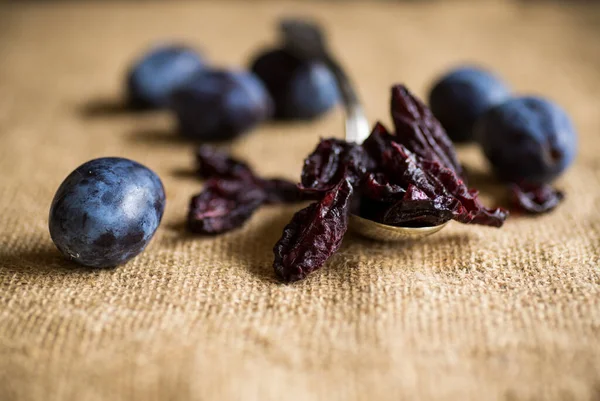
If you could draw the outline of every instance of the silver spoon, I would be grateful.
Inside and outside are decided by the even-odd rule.
[[[346,140],[350,142],[362,143],[370,134],[370,127],[355,90],[346,74],[327,48],[322,30],[316,23],[299,19],[285,19],[280,22],[280,27],[286,48],[300,58],[307,60],[318,60],[324,63],[332,71],[339,87],[346,116],[345,124]],[[413,228],[392,226],[383,224],[352,214],[350,218],[350,225],[353,230],[366,237],[381,241],[416,240],[438,232],[448,224],[447,222],[437,226]]]

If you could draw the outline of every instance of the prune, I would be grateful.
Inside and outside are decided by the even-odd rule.
[[[292,182],[282,179],[260,179],[258,183],[261,188],[265,191],[266,197],[265,203],[270,204],[293,203],[305,200],[313,200],[319,197],[313,195],[301,192],[297,185]]]
[[[173,91],[170,101],[170,105],[178,119],[180,134],[191,139],[209,141],[221,141],[234,138],[251,129],[268,118],[272,112],[272,102],[262,82],[253,74],[241,71],[212,70],[206,69],[195,74]]]
[[[165,45],[153,48],[133,64],[127,74],[126,82],[128,101],[129,105],[134,108],[161,108],[167,106],[171,94],[174,89],[188,79],[192,75],[205,67],[202,57],[196,52],[188,47],[174,44],[175,45]]]
[[[381,219],[382,224],[406,227],[423,227],[440,225],[452,219],[453,215],[452,211],[440,206],[436,201],[428,199],[422,200],[405,200],[396,202],[387,209]]]
[[[311,119],[321,116],[338,103],[339,95],[335,78],[328,68],[319,61],[303,61],[283,49],[267,50],[255,57],[251,64],[251,69],[263,81],[272,97],[275,105],[275,117],[281,119]]]
[[[329,190],[338,184],[341,179],[345,176],[353,183],[357,182],[364,174],[373,163],[365,150],[360,145],[333,138],[329,138],[321,141],[313,152],[305,159],[301,177],[301,189],[306,192],[323,192]]]
[[[405,86],[398,85],[392,88],[391,112],[396,132],[393,140],[403,145],[409,150],[424,159],[438,162],[442,165],[453,170],[460,178],[464,175],[452,143],[441,125],[428,108],[418,99],[411,94]]]
[[[385,175],[381,172],[377,173],[370,172],[365,177],[360,188],[363,195],[371,199],[385,201],[393,201],[403,199],[407,191],[406,189],[399,185],[391,184]]]
[[[461,222],[501,227],[508,214],[504,209],[487,209],[479,202],[477,191],[468,189],[461,177],[461,169],[451,142],[438,122],[428,109],[401,85],[392,89],[392,114],[396,129],[395,135],[388,132],[382,124],[376,124],[371,134],[361,146],[334,139],[324,139],[306,159],[302,173],[300,190],[304,193],[326,193],[322,200],[297,213],[285,229],[274,249],[274,268],[277,275],[285,281],[299,280],[318,268],[336,251],[346,230],[350,204],[362,217],[385,224],[409,227],[419,227],[443,224],[451,219]]]
[[[440,225],[452,219],[453,215],[452,207],[449,208],[439,197],[434,200],[430,199],[426,194],[411,184],[407,189],[394,194],[396,198],[390,197],[380,199],[368,197],[363,191],[362,197],[359,202],[359,213],[361,217],[365,218],[388,225],[406,227],[419,227]],[[455,206],[459,202],[454,202]]]
[[[426,195],[429,199],[437,201],[438,206],[451,211],[455,220],[466,224],[471,223],[500,227],[508,215],[507,211],[501,208],[493,209],[487,209],[479,202],[477,191],[469,190],[464,183],[453,170],[442,165],[438,161],[424,160],[412,154],[400,144],[394,142],[385,154],[383,165],[388,177],[392,177],[394,183],[407,187],[413,185]]]
[[[306,194],[301,192],[296,184],[279,178],[267,179],[256,176],[248,164],[210,146],[203,145],[196,151],[196,159],[198,166],[198,175],[204,179],[209,179],[202,192],[192,198],[188,215],[188,229],[195,233],[212,235],[226,232],[241,227],[261,205],[266,204],[292,203],[307,200],[316,200],[315,194]]]
[[[503,102],[509,98],[510,91],[506,83],[498,77],[485,69],[467,66],[452,70],[440,78],[433,86],[429,95],[429,104],[433,113],[445,129],[449,137],[456,142],[467,142],[473,140],[472,128],[477,119],[490,108]]]
[[[165,194],[161,181],[155,173],[139,163],[124,158],[99,158],[85,163],[72,172],[59,187],[51,205],[49,217],[49,229],[53,242],[64,255],[82,265],[99,268],[110,267],[125,263],[143,251],[159,226],[165,208]]]
[[[509,100],[491,109],[482,116],[475,127],[477,139],[498,177],[506,181],[514,183],[543,184],[553,182],[573,161],[577,151],[577,137],[571,121],[564,110],[551,101],[537,97],[517,97]]]
[[[254,175],[248,164],[233,158],[225,152],[220,151],[213,147],[207,145],[199,146],[196,152],[196,161],[198,169],[198,173],[200,177],[206,179],[214,177],[231,179],[254,180]]]
[[[421,165],[431,181],[437,181],[442,185],[446,192],[448,198],[459,202],[459,207],[454,210],[454,219],[462,223],[468,224],[470,223],[497,227],[501,227],[508,216],[508,211],[502,208],[488,209],[481,202],[478,197],[478,191],[473,189],[469,189],[461,179],[451,170],[434,161],[423,160]],[[442,196],[440,200],[445,199]]]
[[[296,281],[304,278],[308,274],[322,266],[330,256],[338,250],[348,226],[348,217],[353,189],[349,179],[344,178],[323,197],[321,201],[312,204],[296,213],[289,224],[285,227],[281,238],[276,244],[274,248],[275,259],[274,266],[275,271],[280,278],[287,282]]]
[[[516,210],[531,214],[537,214],[549,212],[560,204],[564,197],[563,192],[554,189],[549,185],[513,184],[510,185],[511,203]]]
[[[265,201],[266,197],[265,193],[260,187],[241,180],[210,179],[206,184],[202,192],[192,198],[188,218],[188,229],[194,233],[211,234],[219,234],[239,227],[244,224]]]

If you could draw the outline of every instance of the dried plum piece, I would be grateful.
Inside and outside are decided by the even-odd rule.
[[[303,189],[319,191],[328,191],[334,187],[339,181],[344,172],[343,161],[343,153],[345,152],[347,145],[345,141],[333,138],[321,140],[313,152],[305,159],[301,175],[301,184]]]
[[[405,192],[403,199],[408,201],[409,200],[413,201],[414,200],[428,200],[430,199],[424,192],[414,185],[410,184],[412,185],[409,185]]]
[[[374,163],[363,148],[363,147],[355,143],[350,143],[343,140],[332,138],[321,140],[313,152],[305,159],[301,177],[301,189],[310,192],[325,192],[330,190],[338,184],[343,177],[348,178],[352,184],[358,184],[361,178],[368,169],[373,167]]]
[[[188,227],[191,232],[203,234],[220,234],[241,227],[262,204],[294,203],[315,198],[301,193],[295,184],[281,179],[259,180],[259,184],[253,181],[238,179],[231,179],[213,178],[207,182],[202,192],[192,198],[188,215]]]
[[[509,186],[510,194],[510,201],[514,209],[530,214],[540,214],[549,212],[558,206],[564,200],[564,192],[553,188],[549,185],[518,184],[513,184]]]
[[[254,173],[248,164],[232,157],[227,153],[219,150],[213,146],[203,145],[196,150],[196,160],[199,176],[205,179],[214,178],[239,179],[250,180],[254,178]]]
[[[365,197],[363,196],[360,203],[359,213],[363,217],[383,224],[396,226],[409,227],[419,227],[439,225],[445,223],[453,218],[454,208],[460,206],[459,202],[455,200],[446,201],[440,197],[435,199],[431,199],[414,185],[410,185],[408,189],[404,191],[403,196],[396,200],[389,198],[383,201]]]
[[[377,121],[371,133],[363,143],[362,146],[376,165],[380,165],[382,162],[384,152],[390,148],[390,144],[394,141],[394,137],[389,132],[384,125]]]
[[[469,223],[500,227],[508,216],[508,212],[503,208],[488,209],[479,200],[477,191],[468,189],[463,180],[457,176],[453,170],[442,165],[438,161],[424,160],[414,155],[400,143],[392,143],[390,149],[384,152],[384,157],[382,166],[390,179],[395,179],[395,183],[405,186],[413,185],[430,198],[438,203],[439,208],[453,211],[454,219],[465,224]]]
[[[442,165],[455,171],[458,177],[463,177],[463,171],[451,141],[440,123],[434,116],[430,109],[414,96],[410,92],[404,85],[397,85],[392,88],[391,111],[396,133],[395,140],[402,144],[413,153],[424,159],[436,161]]]
[[[350,143],[344,155],[343,162],[347,168],[347,172],[346,176],[354,186],[357,186],[368,171],[372,170],[376,167],[376,163],[368,154],[363,146],[355,143]]]
[[[242,180],[254,183],[265,190],[267,197],[266,202],[270,204],[281,203],[290,203],[314,198],[304,196],[296,184],[290,181],[280,178],[264,179],[257,176],[252,170],[247,163],[234,158],[225,152],[219,150],[212,146],[204,145],[198,148],[196,152],[196,158],[199,176],[206,179],[215,178],[219,178],[235,180]]]
[[[414,185],[409,185],[402,200],[394,203],[383,215],[382,223],[392,225],[410,227],[419,227],[440,225],[450,220],[454,217],[454,211],[461,205],[458,201],[440,196],[433,199],[429,198],[424,192]]]
[[[195,233],[212,235],[223,233],[242,226],[266,200],[266,194],[260,187],[246,181],[238,180],[211,179],[206,183],[202,192],[191,199],[188,217],[188,229]]]
[[[423,227],[441,225],[452,219],[454,215],[453,211],[440,206],[434,201],[421,199],[419,200],[413,200],[399,201],[389,207],[382,216],[381,223],[388,225],[407,227]]]
[[[361,194],[371,199],[377,200],[388,201],[403,199],[407,191],[402,186],[390,183],[385,174],[378,172],[376,173],[368,173],[363,180],[361,184]]]
[[[412,185],[417,188],[431,199],[442,195],[446,195],[445,189],[442,183],[436,180],[432,181],[429,175],[422,169],[416,156],[403,145],[392,141],[389,148],[383,154],[381,166],[386,175],[392,183],[399,185],[406,188]]]
[[[289,224],[284,228],[282,236],[273,249],[275,257],[273,266],[276,273],[281,279],[287,282],[292,282],[302,279],[315,270],[319,268],[339,249],[344,235],[348,227],[348,217],[353,189],[352,183],[349,178],[345,177],[318,202],[312,204],[296,213]]]
[[[352,207],[352,213],[356,214],[361,217],[370,220],[384,224],[383,223],[384,214],[398,201],[390,200],[385,201],[371,198],[365,196],[360,196],[360,198],[354,199]]]
[[[428,174],[432,181],[436,180],[440,182],[451,196],[460,202],[461,207],[455,211],[454,219],[462,223],[468,224],[470,223],[497,227],[501,227],[508,216],[510,212],[503,208],[490,209],[485,207],[478,198],[478,191],[467,187],[462,179],[457,176],[454,171],[441,165],[437,161],[423,160],[421,164],[425,172]]]
[[[297,203],[306,200],[315,200],[319,197],[312,194],[302,192],[295,183],[282,179],[274,178],[276,179],[259,179],[259,186],[265,191],[266,197],[265,204]]]

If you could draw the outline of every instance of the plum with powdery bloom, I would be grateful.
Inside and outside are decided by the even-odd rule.
[[[513,98],[491,109],[483,115],[476,125],[476,135],[485,155],[499,178],[510,183],[545,184],[552,182],[573,162],[577,151],[577,135],[567,114],[560,106],[544,98],[528,96]]]
[[[175,113],[178,121],[180,134],[188,139],[210,141],[220,141],[232,139],[252,129],[272,115],[272,101],[263,84],[254,74],[242,71],[212,70],[204,70],[195,74],[173,92],[170,102],[170,106]]]
[[[339,100],[339,94],[335,78],[331,72],[323,63],[316,61],[303,61],[284,49],[266,50],[256,56],[251,63],[251,69],[264,83],[273,99],[275,107],[274,117],[280,119],[313,119],[322,115],[335,106]]]
[[[492,73],[482,68],[466,66],[452,70],[440,78],[433,86],[429,95],[429,104],[433,113],[445,129],[449,137],[456,142],[467,142],[473,140],[472,128],[478,118],[490,108],[503,102],[510,97],[510,91],[506,83]]]
[[[145,54],[131,66],[127,74],[126,83],[127,96],[129,106],[136,109],[165,108],[168,104],[172,91],[194,74],[205,67],[203,58],[195,51],[185,46],[173,44],[155,47]]]
[[[68,176],[58,189],[51,206],[49,218],[49,229],[53,242],[64,255],[76,262],[85,266],[101,268],[123,264],[143,251],[153,236],[160,223],[165,208],[165,191],[159,178],[153,171],[138,163],[124,158],[102,158],[92,160],[80,166]]]

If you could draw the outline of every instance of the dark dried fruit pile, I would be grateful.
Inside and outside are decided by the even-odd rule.
[[[348,218],[353,200],[358,203],[357,210],[362,216],[388,225],[407,226],[427,226],[441,224],[451,219],[461,222],[500,227],[508,215],[505,209],[486,209],[479,200],[477,191],[467,187],[462,177],[462,171],[451,143],[442,127],[425,105],[417,99],[403,86],[397,86],[392,89],[391,109],[396,133],[391,135],[379,122],[362,146],[335,139],[324,139],[305,161],[300,188],[303,193],[322,196],[319,201],[298,212],[284,229],[282,237],[274,247],[274,269],[281,279],[288,282],[301,279],[324,264],[329,257],[337,251],[348,226]]]
[[[203,192],[192,199],[188,221],[191,231],[208,234],[217,234],[241,226],[261,204],[291,202],[311,199],[316,201],[295,214],[274,248],[274,268],[278,276],[286,282],[299,280],[323,265],[330,256],[338,250],[347,228],[350,211],[383,224],[414,227],[438,225],[453,219],[462,223],[500,227],[509,213],[503,209],[488,209],[479,201],[477,191],[467,187],[453,147],[445,132],[430,110],[403,86],[393,87],[391,109],[396,133],[389,133],[381,123],[376,124],[371,134],[362,145],[332,138],[322,140],[305,161],[299,186],[283,180],[267,180],[257,177],[246,164],[207,147],[200,148],[197,155],[201,177],[209,179]]]
[[[509,184],[510,195],[510,199],[512,210],[529,214],[540,214],[549,212],[558,206],[564,198],[564,193],[554,188],[548,184],[528,184],[523,183],[519,184]]]
[[[307,198],[300,191],[294,183],[281,179],[263,179],[255,175],[246,163],[233,159],[227,154],[209,146],[201,146],[196,153],[198,168],[198,173],[201,178],[208,179],[202,192],[192,198],[188,215],[188,227],[190,231],[202,234],[220,234],[239,227],[245,223],[262,204],[288,203],[297,202]]]

